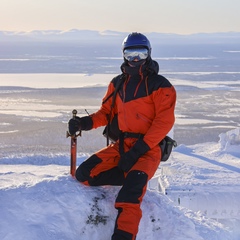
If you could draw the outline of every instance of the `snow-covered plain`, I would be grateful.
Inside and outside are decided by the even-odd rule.
[[[73,179],[69,173],[69,148],[70,140],[65,137],[67,122],[71,115],[72,109],[76,108],[81,116],[86,114],[85,108],[90,113],[95,111],[99,106],[107,84],[114,75],[108,74],[85,75],[81,74],[0,74],[0,91],[0,239],[7,240],[49,240],[60,239],[103,240],[110,239],[117,213],[113,204],[120,187],[105,186],[101,187],[85,187]],[[169,74],[171,82],[175,85],[178,93],[178,101],[176,109],[176,123],[174,129],[174,137],[178,143],[169,161],[161,164],[150,184],[142,205],[143,216],[139,229],[138,240],[156,240],[160,239],[171,240],[240,240],[240,184],[239,180],[240,168],[239,90],[240,86],[239,81],[202,81],[180,80]],[[85,160],[91,153],[105,146],[105,139],[101,136],[102,128],[82,133],[78,140],[78,164]]]

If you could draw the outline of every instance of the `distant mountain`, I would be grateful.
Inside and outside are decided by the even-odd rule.
[[[67,31],[55,30],[36,30],[29,32],[0,31],[0,42],[32,42],[36,41],[51,42],[62,42],[70,41],[85,42],[98,41],[115,40],[117,39],[122,41],[124,37],[128,35],[128,32],[123,32],[113,31],[107,30],[102,32],[87,30],[72,29]],[[199,33],[187,35],[181,35],[177,34],[152,32],[150,33],[145,33],[149,38],[152,42],[160,40],[163,43],[176,43],[177,40],[180,43],[192,42],[213,43],[239,43],[240,37],[240,32],[232,32],[210,33]]]
[[[107,31],[101,32],[89,30],[84,30],[72,29],[68,31],[54,30],[36,30],[29,32],[22,32],[4,31],[0,31],[0,42],[7,41],[45,41],[49,42],[56,41],[85,41],[94,40],[94,41],[107,39],[112,38],[122,38],[128,34],[126,33]]]

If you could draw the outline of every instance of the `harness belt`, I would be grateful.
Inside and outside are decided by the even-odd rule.
[[[124,154],[125,150],[124,152],[124,139],[127,138],[133,138],[142,139],[144,136],[145,135],[140,133],[126,132],[121,132],[120,136],[119,137],[119,149],[120,155]]]
[[[144,134],[139,133],[127,132],[123,132],[122,135],[123,133],[123,138],[138,138],[139,139],[144,137]]]

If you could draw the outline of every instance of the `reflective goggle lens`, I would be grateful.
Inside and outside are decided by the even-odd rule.
[[[123,57],[128,61],[132,61],[136,60],[138,61],[146,59],[148,56],[148,50],[145,48],[128,48],[130,49],[125,49],[123,52]]]

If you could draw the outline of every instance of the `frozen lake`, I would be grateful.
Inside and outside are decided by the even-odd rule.
[[[68,121],[71,116],[71,111],[76,108],[81,116],[86,114],[85,108],[90,113],[96,111],[100,105],[108,83],[115,74],[95,74],[91,75],[83,74],[0,74],[0,124],[1,146],[1,154],[5,155],[7,147],[8,153],[17,149],[28,152],[30,147],[35,150],[46,148],[46,151],[68,151],[68,145],[65,136]],[[240,81],[211,81],[211,79],[202,81],[194,81],[174,78],[170,75],[169,79],[176,88],[178,96],[176,111],[176,121],[174,129],[174,136],[179,144],[191,144],[209,141],[218,141],[218,134],[239,127]],[[101,133],[102,129],[97,129],[83,134],[91,139],[91,144],[86,140],[80,145],[81,151],[90,152],[99,148],[99,144],[105,145],[105,140]],[[97,145],[93,144],[92,135],[97,135],[93,138]]]
[[[1,42],[3,48],[0,54],[0,129],[1,139],[8,147],[11,142],[16,148],[43,147],[47,145],[47,149],[57,149],[66,150],[66,139],[64,138],[67,122],[71,115],[72,108],[76,108],[81,115],[86,114],[85,109],[90,113],[94,112],[100,105],[107,85],[114,76],[120,73],[120,66],[122,62],[121,49],[121,41],[116,39],[109,39],[105,41],[97,41],[53,42],[45,40],[45,41],[29,41]],[[208,141],[217,141],[220,133],[239,126],[240,73],[239,69],[240,61],[240,46],[235,42],[228,41],[215,44],[213,41],[198,43],[192,39],[185,43],[176,41],[169,43],[152,38],[152,58],[158,62],[160,67],[160,74],[168,78],[176,88],[178,96],[176,110],[176,122],[174,130],[174,135],[179,144],[190,144]],[[81,145],[84,151],[91,151],[99,146],[91,147],[85,140]],[[96,137],[98,142],[105,144],[105,140],[101,135],[102,128],[94,131],[99,132]],[[24,146],[19,142],[22,137],[26,138]],[[40,136],[46,136],[47,141],[42,141]],[[83,134],[92,136],[91,131]]]

